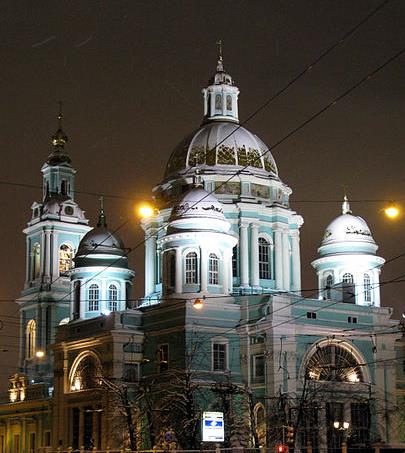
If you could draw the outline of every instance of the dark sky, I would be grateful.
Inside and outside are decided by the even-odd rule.
[[[114,228],[131,215],[134,220],[120,233],[127,246],[133,247],[142,240],[142,232],[133,213],[134,200],[150,199],[152,186],[160,180],[172,148],[187,134],[201,123],[202,115],[202,90],[216,67],[216,40],[223,39],[225,66],[241,90],[239,107],[242,120],[378,5],[380,1],[345,0],[159,1],[10,1],[0,2],[1,157],[0,180],[35,185],[42,183],[40,169],[51,149],[49,138],[55,130],[59,98],[64,101],[64,128],[70,139],[68,149],[77,172],[77,190],[119,195],[129,199],[105,199],[109,225]],[[350,198],[361,200],[405,200],[404,174],[405,60],[404,55],[273,152],[281,177],[293,190],[291,206],[304,217],[301,240],[303,288],[316,288],[315,274],[310,264],[315,257],[325,227],[340,211],[340,203],[322,203],[318,200],[340,200],[345,185]],[[392,0],[350,38],[284,94],[249,122],[248,127],[270,146],[405,45],[405,1]],[[42,196],[39,190],[0,184],[2,249],[0,294],[3,329],[0,333],[0,348],[10,350],[1,354],[0,386],[4,386],[17,356],[17,307],[10,301],[17,297],[24,281],[25,241],[22,230],[29,218],[31,204]],[[383,202],[352,203],[354,213],[365,217],[380,248],[379,254],[388,259],[405,251],[405,216],[395,222],[386,220],[382,214]],[[397,316],[403,311],[404,282],[382,286],[382,305],[395,307]],[[136,271],[136,297],[143,293],[143,249],[141,245],[131,255],[131,265]],[[98,205],[96,196],[79,195],[77,199],[94,226]],[[405,257],[383,267],[382,282],[405,273]]]

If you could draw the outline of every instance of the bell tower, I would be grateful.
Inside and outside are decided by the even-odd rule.
[[[54,340],[56,329],[59,324],[67,321],[69,316],[70,294],[70,270],[73,265],[73,259],[81,239],[90,228],[82,210],[74,200],[74,182],[76,170],[72,167],[70,157],[64,149],[68,139],[62,128],[62,114],[61,109],[58,116],[59,126],[52,138],[52,150],[42,168],[43,180],[43,192],[42,201],[33,203],[31,207],[31,218],[23,231],[26,236],[26,272],[24,288],[17,302],[20,307],[20,366],[22,371],[28,374],[30,380],[47,379],[51,376],[49,352],[48,347]]]

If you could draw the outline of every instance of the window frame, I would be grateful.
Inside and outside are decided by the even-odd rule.
[[[220,267],[218,254],[214,253],[215,252],[210,252],[208,256],[208,284],[210,285],[214,285],[216,286],[220,284],[220,276],[219,267]]]
[[[364,294],[364,301],[370,303],[372,303],[372,291],[371,278],[369,274],[367,273],[366,272],[363,276]]]
[[[258,239],[258,259],[259,275],[259,279],[266,280],[272,280],[272,244],[270,240],[265,237],[261,236]]]
[[[253,374],[254,378],[259,379],[264,378],[265,376],[265,355],[263,354],[255,354],[253,357]],[[262,366],[263,368],[263,374],[257,374],[257,365],[256,360],[261,358],[263,362]]]
[[[188,250],[184,255],[184,285],[197,285],[199,282],[199,256],[196,250]]]
[[[229,357],[229,346],[228,341],[224,340],[217,339],[213,339],[211,346],[211,368],[213,372],[225,372],[229,370],[229,365],[228,361]],[[224,348],[223,352],[224,354],[223,364],[223,368],[219,368],[216,364],[222,359],[216,357],[216,353],[221,353],[221,351],[216,351],[216,347],[222,347]]]
[[[108,292],[108,310],[112,312],[114,311],[118,311],[119,290],[119,285],[118,285],[114,282],[111,282],[108,286],[107,290]],[[114,287],[115,291],[115,299],[112,298],[111,295]],[[115,308],[113,307],[113,303],[115,303]]]
[[[100,308],[100,285],[96,283],[91,283],[91,285],[89,285],[88,292],[88,307],[87,307],[89,312],[94,312],[99,310]],[[92,292],[93,292],[98,295],[97,296],[97,297],[93,296]]]

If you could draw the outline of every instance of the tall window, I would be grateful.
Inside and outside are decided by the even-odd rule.
[[[165,253],[166,260],[167,272],[167,281],[168,285],[170,288],[174,288],[175,286],[176,264],[176,261],[175,252],[171,251]]]
[[[99,287],[97,284],[93,284],[89,286],[88,299],[88,310],[91,311],[95,311],[99,310]]]
[[[229,95],[227,95],[226,100],[226,107],[228,111],[232,111],[232,97]]]
[[[59,271],[60,275],[66,275],[66,272],[70,270],[72,268],[73,262],[73,251],[72,247],[66,244],[62,244],[60,247],[59,252]]]
[[[219,261],[217,255],[213,253],[212,252],[209,256],[209,284],[216,285],[220,284],[219,283]]]
[[[345,273],[342,280],[344,284],[351,285],[354,283],[353,275],[349,273]]]
[[[29,359],[34,357],[35,355],[36,343],[36,321],[32,319],[27,323],[26,330],[26,358]]]
[[[372,301],[371,288],[371,282],[370,277],[368,274],[364,274],[364,298],[365,302],[370,302]]]
[[[326,284],[325,289],[326,297],[327,299],[331,299],[331,288],[333,283],[333,279],[332,275],[328,275],[326,279]]]
[[[212,355],[213,371],[225,371],[227,368],[227,344],[221,343],[213,343],[212,348]]]
[[[215,99],[215,109],[217,110],[221,110],[222,108],[222,96],[220,94],[216,94]]]
[[[113,284],[110,284],[108,290],[109,310],[112,311],[116,311],[118,307],[118,291],[117,287]]]
[[[196,284],[198,281],[197,259],[197,253],[195,252],[190,252],[186,255],[185,260],[185,283],[188,284]]]
[[[238,249],[236,245],[233,249],[232,258],[232,273],[233,277],[238,277]]]
[[[36,243],[33,247],[32,252],[32,277],[33,279],[37,279],[40,275],[40,244]]]
[[[159,372],[163,372],[167,370],[168,369],[169,357],[169,345],[167,344],[163,344],[159,346],[158,351],[158,356]]]
[[[270,263],[271,255],[271,248],[270,244],[267,240],[263,238],[259,238],[258,242],[259,270],[259,279],[271,279],[271,261]]]

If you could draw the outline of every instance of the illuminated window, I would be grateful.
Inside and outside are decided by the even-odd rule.
[[[88,296],[88,310],[91,311],[95,311],[99,310],[99,287],[97,284],[93,284],[89,287]]]
[[[222,108],[222,96],[220,94],[216,94],[215,99],[215,109],[217,110],[221,110]]]
[[[333,283],[333,279],[332,275],[328,275],[326,279],[326,288],[325,286],[326,293],[325,291],[326,297],[327,299],[331,299],[331,288]]]
[[[66,244],[62,244],[59,249],[59,271],[60,275],[66,275],[66,274],[73,266],[73,251],[72,247]]]
[[[32,277],[33,279],[37,279],[40,275],[40,244],[36,243],[33,247],[32,252]]]
[[[197,258],[197,253],[195,252],[190,252],[186,255],[185,260],[185,283],[188,284],[196,284],[198,281],[198,274],[197,265],[198,267]]]
[[[216,285],[220,284],[219,283],[219,261],[217,255],[213,253],[212,252],[209,256],[209,284]]]
[[[344,284],[350,285],[354,283],[353,275],[349,273],[345,273],[342,280]]]
[[[26,358],[29,359],[34,357],[35,356],[36,344],[36,321],[32,319],[27,323],[26,330]]]
[[[117,287],[113,284],[110,284],[108,290],[109,310],[112,311],[116,311],[118,307],[118,291]]]
[[[70,378],[71,391],[78,391],[100,387],[102,384],[102,372],[99,358],[94,353],[87,353],[76,360],[72,368],[73,371]]]
[[[213,343],[212,346],[212,357],[213,371],[225,371],[227,368],[227,344],[225,343]]]
[[[368,274],[364,274],[364,298],[365,302],[370,302],[372,301],[371,284],[371,280],[369,275]]]
[[[271,265],[270,261],[271,257],[271,248],[270,244],[267,240],[263,238],[259,238],[258,243],[258,247],[259,269],[259,279],[271,279]]]
[[[232,97],[229,95],[227,95],[226,100],[226,107],[228,111],[232,111]]]

